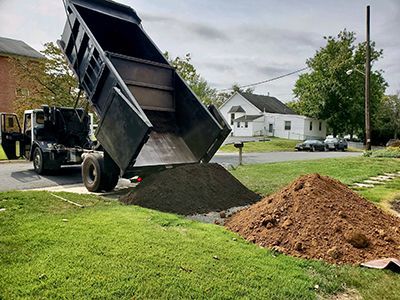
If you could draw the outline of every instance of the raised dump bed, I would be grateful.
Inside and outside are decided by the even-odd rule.
[[[140,19],[132,8],[108,0],[66,0],[67,20],[62,38],[59,43],[95,111],[100,118],[99,126],[95,134],[106,153],[103,159],[111,159],[112,163],[103,165],[117,165],[122,176],[128,177],[150,170],[156,170],[181,164],[208,162],[212,157],[231,130],[214,106],[206,107],[201,103],[143,30]]]

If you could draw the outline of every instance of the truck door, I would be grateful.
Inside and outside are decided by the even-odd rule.
[[[21,128],[17,116],[14,114],[2,113],[0,116],[0,123],[1,127],[0,134],[0,140],[1,146],[6,156],[6,159],[18,159],[21,155],[21,147],[22,141]]]
[[[30,152],[33,140],[33,129],[32,131],[33,125],[33,117],[32,119],[33,112],[31,111],[26,111],[24,114],[24,124],[23,128],[24,148],[24,155],[26,159],[30,159]]]

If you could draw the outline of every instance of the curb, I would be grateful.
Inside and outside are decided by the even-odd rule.
[[[0,160],[0,164],[4,164],[11,163],[9,164],[20,163],[26,163],[30,162],[27,160],[23,160],[17,159],[15,160]]]

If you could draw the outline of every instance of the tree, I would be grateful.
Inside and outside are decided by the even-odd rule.
[[[40,52],[44,55],[44,59],[33,60],[29,58],[21,57],[10,58],[14,66],[13,70],[16,78],[17,87],[28,90],[30,92],[23,93],[18,97],[14,103],[14,109],[20,116],[27,109],[38,108],[44,104],[58,106],[73,106],[78,96],[78,82],[69,67],[60,49],[54,43],[50,42],[45,44],[45,49]],[[85,97],[81,94],[81,98]]]
[[[349,133],[363,134],[364,130],[364,77],[362,73],[355,71],[349,75],[345,73],[349,70],[358,70],[364,73],[366,43],[355,44],[356,37],[354,32],[344,30],[335,37],[324,37],[327,42],[325,47],[319,49],[313,57],[307,60],[307,65],[311,71],[300,75],[293,90],[298,102],[290,104],[296,111],[307,116],[327,120],[329,128],[334,135]],[[371,72],[371,114],[374,118],[381,99],[384,94],[387,84],[382,75],[382,71],[375,70]],[[382,55],[382,50],[375,50],[375,42],[371,42],[371,63],[375,63]]]
[[[248,93],[253,94],[254,90],[254,88],[249,87],[245,89],[244,89],[238,85],[240,84],[234,83],[231,88],[225,91],[224,91],[217,93],[218,101],[218,103],[222,104],[236,93],[238,92],[243,93]]]
[[[377,127],[382,135],[388,138],[393,137],[391,138],[398,139],[400,134],[400,92],[396,94],[384,96],[380,105],[377,116],[376,121]]]
[[[217,93],[216,89],[210,87],[207,81],[199,74],[198,74],[196,69],[191,62],[191,55],[192,54],[188,53],[183,57],[176,56],[173,60],[170,56],[168,52],[163,53],[165,56],[178,73],[186,82],[192,90],[203,103],[207,105],[212,104],[219,106],[218,100]]]

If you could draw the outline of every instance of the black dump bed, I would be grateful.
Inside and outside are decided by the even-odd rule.
[[[66,10],[68,16],[62,39],[59,43],[88,98],[100,118],[99,126],[95,134],[98,140],[124,173],[137,168],[164,166],[191,163],[208,162],[230,132],[229,127],[216,109],[212,106],[207,108],[201,103],[143,30],[140,19],[132,8],[107,0],[66,0]]]

